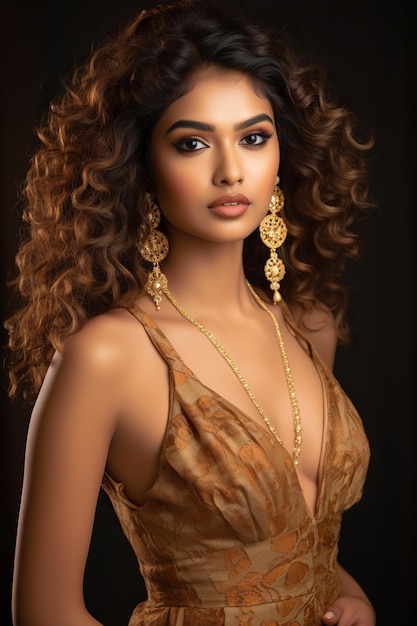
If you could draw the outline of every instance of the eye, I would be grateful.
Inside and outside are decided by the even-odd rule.
[[[264,144],[273,134],[265,131],[258,131],[250,133],[243,138],[240,142],[241,144],[249,146],[256,146]]]
[[[205,148],[208,147],[206,143],[200,139],[196,137],[186,137],[173,144],[176,149],[180,151],[187,152],[196,152]]]

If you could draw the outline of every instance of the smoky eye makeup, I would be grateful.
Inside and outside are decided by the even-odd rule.
[[[253,147],[260,146],[264,144],[272,137],[273,133],[272,131],[268,131],[264,129],[254,130],[247,133],[245,135],[240,141],[239,143],[245,145]]]
[[[181,138],[172,144],[174,148],[181,152],[197,152],[209,146],[208,142],[197,136],[189,135]],[[264,129],[259,129],[244,133],[246,134],[237,142],[248,147],[259,147],[263,145],[272,137],[273,133],[272,131],[268,131]]]
[[[175,149],[181,152],[197,152],[205,148],[209,147],[208,143],[200,138],[195,136],[186,136],[188,137],[183,137],[177,141],[172,144]]]

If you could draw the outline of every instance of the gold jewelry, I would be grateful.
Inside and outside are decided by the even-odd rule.
[[[279,324],[275,316],[272,312],[256,293],[248,281],[246,281],[249,289],[252,295],[259,306],[269,314],[274,325],[283,363],[290,400],[294,426],[294,434],[293,463],[296,468],[299,462],[298,459],[301,453],[302,433],[301,421],[296,393],[292,377],[291,369],[289,363]],[[214,335],[200,323],[190,316],[176,300],[169,290],[166,284],[162,289],[174,307],[186,320],[190,322],[209,339],[234,372],[254,405],[261,416],[264,420],[268,428],[280,445],[284,445],[277,430],[272,424],[269,418],[256,399],[239,369],[235,363]]]
[[[279,211],[284,207],[284,194],[278,185],[279,181],[279,177],[277,177],[273,195],[269,207],[270,214],[266,215],[261,222],[259,228],[261,240],[271,250],[269,258],[264,267],[265,276],[270,283],[270,287],[274,291],[273,298],[274,305],[281,301],[280,286],[280,281],[284,278],[285,272],[285,266],[282,260],[278,256],[276,251],[283,243],[287,235],[287,228],[282,217],[278,216]]]
[[[162,299],[162,294],[167,285],[167,278],[161,270],[159,264],[167,255],[169,248],[168,240],[164,234],[157,229],[161,219],[161,212],[159,207],[156,202],[152,200],[148,191],[145,195],[145,200],[147,207],[147,215],[150,226],[150,232],[147,238],[143,242],[139,242],[138,249],[143,258],[153,263],[153,268],[148,277],[147,290],[148,294],[153,298],[156,309],[159,310]]]

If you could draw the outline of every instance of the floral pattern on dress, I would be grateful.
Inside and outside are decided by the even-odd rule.
[[[339,594],[340,586],[335,566],[342,513],[360,499],[369,461],[369,447],[360,417],[333,375],[309,346],[310,352],[322,380],[326,401],[326,435],[323,469],[315,517],[309,512],[290,456],[273,436],[251,418],[202,383],[185,364],[152,318],[138,308],[134,314],[169,367],[172,398],[158,476],[141,508],[129,501],[121,483],[117,483],[106,473],[103,479],[103,488],[109,496],[122,527],[136,554],[147,587],[148,599],[136,606],[128,626],[321,626],[321,615]]]

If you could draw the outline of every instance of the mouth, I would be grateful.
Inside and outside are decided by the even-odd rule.
[[[249,199],[244,194],[231,193],[233,194],[225,194],[219,197],[207,206],[212,213],[219,217],[226,218],[235,218],[245,213],[250,203]]]
[[[215,209],[219,207],[232,207],[243,206],[247,207],[250,203],[249,199],[243,194],[232,193],[230,194],[225,194],[219,197],[212,202],[208,206],[209,209]]]

